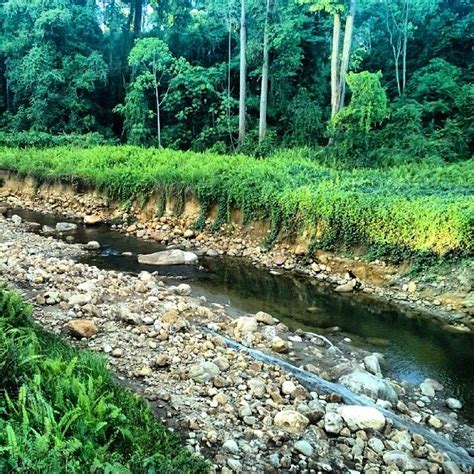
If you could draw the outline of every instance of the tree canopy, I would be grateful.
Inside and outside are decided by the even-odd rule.
[[[265,2],[258,0],[120,0],[4,0],[0,2],[0,127],[7,132],[46,132],[54,135],[95,133],[107,140],[197,150],[236,151],[264,156],[268,149],[297,146],[324,147],[331,156],[347,153],[350,142],[354,156],[365,155],[364,162],[380,163],[388,149],[407,160],[422,160],[432,157],[447,161],[470,158],[473,146],[473,11],[468,0],[277,0]],[[403,140],[404,123],[409,125],[410,141]],[[239,98],[242,123],[239,134]]]

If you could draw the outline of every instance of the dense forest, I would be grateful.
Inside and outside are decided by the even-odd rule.
[[[123,143],[200,151],[233,152],[264,156],[278,148],[307,147],[333,164],[382,165],[428,160],[439,162],[470,158],[473,145],[473,10],[469,0],[58,0],[4,0],[0,2],[0,142],[6,145],[17,145]]]

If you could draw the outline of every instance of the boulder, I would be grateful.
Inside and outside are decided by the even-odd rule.
[[[458,400],[454,398],[449,398],[447,399],[446,400],[446,405],[452,410],[458,410],[462,409],[462,403]]]
[[[101,224],[103,222],[102,218],[98,215],[96,214],[94,214],[90,215],[85,215],[83,221],[85,225],[92,226]]]
[[[22,220],[22,218],[20,216],[16,215],[12,215],[11,218],[12,223],[16,225],[17,225],[21,224]]]
[[[271,346],[272,350],[278,353],[284,353],[288,352],[290,347],[288,342],[284,340],[277,336],[271,341]]]
[[[357,281],[354,279],[346,283],[338,286],[335,289],[335,291],[342,293],[348,292],[352,292],[355,289]]]
[[[305,416],[298,412],[293,410],[284,410],[277,413],[274,418],[274,424],[278,427],[287,432],[292,433],[298,434],[303,432],[308,424],[309,424],[309,420]]]
[[[369,373],[362,370],[357,370],[341,377],[338,381],[351,390],[359,394],[366,395],[375,400],[379,399],[386,400],[392,403],[396,403],[398,400],[398,395],[397,393],[390,383]]]
[[[256,312],[255,318],[257,321],[267,325],[275,325],[277,321],[268,313],[261,311],[257,313]]]
[[[387,451],[383,456],[383,459],[386,465],[394,465],[403,472],[408,471],[429,470],[429,464],[426,460],[416,459],[409,453],[397,450]]]
[[[77,229],[77,224],[73,223],[60,222],[56,224],[55,228],[57,232],[68,232],[73,231]]]
[[[96,250],[100,249],[100,245],[99,242],[95,241],[90,241],[85,245],[85,249],[88,250]]]
[[[257,320],[253,317],[241,317],[236,320],[236,330],[242,333],[252,333],[256,331],[258,326]]]
[[[97,327],[93,321],[82,319],[78,319],[76,320],[72,320],[68,322],[67,326],[73,336],[84,338],[89,338],[95,335],[98,331]]]
[[[385,416],[379,411],[372,407],[353,405],[348,405],[340,408],[339,413],[342,417],[349,428],[354,431],[367,429],[382,430],[385,425]]]
[[[367,371],[373,374],[374,375],[381,376],[381,369],[378,357],[377,356],[372,354],[373,355],[366,356],[364,359],[364,365]]]
[[[220,374],[220,370],[218,366],[212,362],[207,361],[203,361],[193,365],[189,370],[189,374],[190,378],[199,383],[204,383],[208,382],[218,375]]]
[[[84,293],[86,294],[77,294],[70,296],[69,300],[68,301],[69,305],[73,306],[76,305],[83,306],[91,302],[92,298],[90,294]]]
[[[173,249],[144,255],[138,255],[138,262],[142,264],[155,265],[176,265],[191,264],[196,263],[198,259],[197,255],[191,252],[188,252],[177,249]]]

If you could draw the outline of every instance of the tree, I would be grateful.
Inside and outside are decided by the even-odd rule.
[[[243,144],[245,138],[246,126],[246,114],[247,74],[246,47],[247,49],[247,35],[246,12],[245,0],[241,0],[240,38],[240,67],[239,110],[239,129],[238,142],[240,146]]]
[[[166,99],[170,88],[173,75],[177,74],[179,62],[174,58],[166,44],[161,40],[157,38],[145,38],[137,40],[129,55],[129,63],[133,71],[133,80],[130,86],[129,95],[126,106],[117,109],[126,116],[126,120],[130,121],[133,116],[139,117],[141,122],[146,117],[146,113],[139,114],[136,108],[137,104],[143,104],[147,102],[138,99],[139,93],[144,94],[148,90],[152,89],[154,98],[156,125],[156,134],[158,147],[162,148],[161,131],[162,127],[161,120],[161,106]],[[129,128],[136,124],[130,123]],[[165,91],[161,93],[164,87]]]
[[[268,89],[269,58],[269,24],[268,26],[269,19],[271,0],[266,0],[266,8],[264,29],[263,50],[263,62],[262,66],[261,89],[260,106],[259,129],[259,142],[261,143],[264,139],[266,134],[267,126]]]
[[[348,70],[351,48],[353,32],[354,19],[356,11],[357,0],[349,0],[349,9],[346,3],[341,0],[298,0],[304,4],[310,4],[310,12],[324,11],[331,14],[333,18],[332,52],[331,53],[331,117],[334,117],[344,105],[345,91],[345,77]],[[342,51],[340,51],[340,14],[347,10]]]

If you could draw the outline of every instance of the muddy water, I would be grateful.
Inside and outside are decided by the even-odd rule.
[[[464,415],[474,422],[474,335],[448,332],[442,328],[442,324],[386,304],[377,303],[361,295],[338,295],[328,287],[314,282],[307,278],[296,278],[290,274],[274,275],[265,270],[258,269],[240,259],[222,258],[201,258],[198,266],[184,266],[154,267],[138,264],[136,256],[141,253],[149,253],[164,249],[160,244],[131,237],[112,231],[105,226],[87,228],[80,225],[76,231],[66,234],[74,237],[74,241],[80,243],[96,240],[102,245],[98,252],[91,252],[82,261],[101,268],[136,273],[142,270],[157,271],[163,276],[173,279],[186,279],[197,295],[203,294],[211,301],[227,305],[229,310],[236,313],[247,312],[267,311],[293,329],[301,328],[309,331],[335,333],[334,326],[339,328],[338,332],[350,337],[355,345],[385,354],[387,364],[385,368],[386,375],[412,384],[418,384],[428,377],[440,381],[446,388],[448,394],[462,400],[465,405]],[[15,208],[10,214],[19,214],[24,220],[54,227],[58,221],[58,217]],[[131,256],[123,256],[122,252],[131,252]]]

